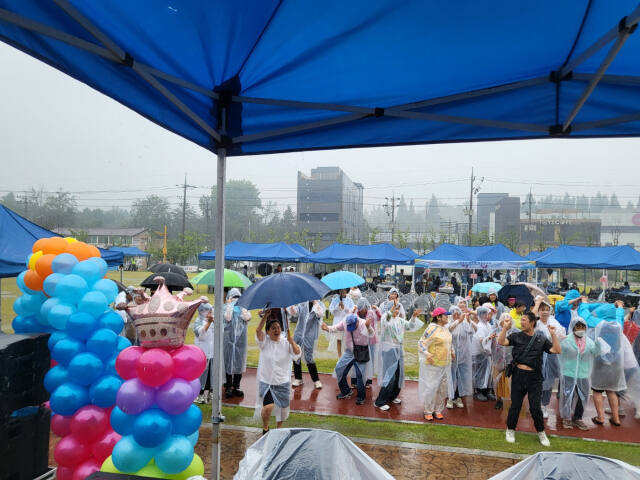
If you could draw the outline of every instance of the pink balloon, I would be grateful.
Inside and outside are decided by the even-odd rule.
[[[71,416],[63,416],[58,414],[54,414],[51,418],[50,426],[51,430],[56,436],[61,437],[65,437],[71,433]]]
[[[74,470],[73,468],[58,466],[58,467],[56,471],[56,476],[57,480],[72,480]]]
[[[108,456],[112,454],[113,448],[117,442],[121,439],[121,435],[115,432],[110,428],[102,437],[98,439],[92,444],[91,449],[92,454],[94,458],[98,461],[102,463]]]
[[[172,378],[174,371],[174,364],[171,355],[165,350],[158,348],[153,348],[145,351],[138,361],[136,371],[139,378],[145,385],[155,387],[162,385]]]
[[[84,480],[90,475],[95,472],[100,470],[101,466],[102,465],[92,458],[87,460],[81,464],[75,469],[73,473],[72,480]]]
[[[86,405],[78,410],[72,417],[71,422],[71,431],[74,436],[86,443],[90,443],[101,436],[109,427],[109,417],[105,409],[94,405]]]
[[[136,367],[138,361],[142,354],[146,351],[144,348],[137,346],[132,346],[126,348],[119,353],[116,359],[116,370],[121,377],[126,380],[133,378],[137,376]]]
[[[190,381],[200,377],[206,367],[206,357],[201,349],[194,345],[183,345],[183,346],[173,351],[172,354],[174,365],[174,376],[185,379]]]
[[[60,466],[74,468],[89,458],[90,452],[88,444],[72,435],[67,435],[59,441],[54,450],[54,458]]]

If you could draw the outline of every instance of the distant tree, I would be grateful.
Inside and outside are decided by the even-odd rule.
[[[633,203],[630,200],[627,202],[626,209],[631,210],[635,209],[635,207]]]
[[[621,206],[617,197],[616,193],[614,191],[611,196],[609,201],[609,205],[610,207],[619,208]]]
[[[50,229],[73,225],[75,215],[77,211],[75,198],[69,192],[63,191],[59,191],[52,195],[48,196],[43,206],[44,211],[42,215],[43,219],[41,224],[46,228]]]
[[[378,236],[380,233],[380,228],[378,227],[374,227],[374,228],[370,230],[369,237],[369,244],[373,244],[378,242]]]
[[[135,200],[132,205],[130,223],[131,227],[140,227],[149,229],[153,231],[162,232],[165,225],[169,225],[172,221],[169,202],[166,198],[155,195],[150,195],[144,198]]]

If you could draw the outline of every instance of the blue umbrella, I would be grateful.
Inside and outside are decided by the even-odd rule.
[[[284,272],[267,276],[248,287],[237,302],[238,306],[251,310],[265,307],[270,308],[282,308],[304,302],[323,298],[330,290],[328,286],[316,278],[308,274],[296,272]]]
[[[365,283],[365,279],[354,273],[347,271],[336,271],[324,276],[321,281],[325,284],[332,290],[338,290],[350,288]]]
[[[477,293],[488,293],[489,290],[493,289],[497,292],[503,287],[499,284],[494,282],[482,282],[472,286],[474,287],[470,290]]]

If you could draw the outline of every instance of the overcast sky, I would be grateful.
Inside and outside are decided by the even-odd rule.
[[[42,186],[47,191],[62,189],[74,192],[79,206],[129,206],[132,200],[153,193],[169,197],[176,203],[181,191],[175,187],[187,175],[189,183],[201,188],[191,190],[189,196],[193,202],[216,180],[215,158],[211,153],[155,125],[103,95],[14,49],[0,42],[0,194]],[[531,186],[534,195],[571,193],[593,195],[599,190],[604,193],[616,192],[623,207],[630,199],[635,205],[640,190],[637,186],[639,139],[554,140],[500,142],[341,150],[229,158],[228,178],[247,179],[257,184],[264,200],[272,200],[283,206],[290,204],[295,209],[296,176],[299,169],[306,173],[316,166],[339,166],[354,180],[365,185],[365,208],[384,203],[384,197],[394,194],[414,198],[417,206],[434,194],[450,205],[468,202],[469,176],[473,166],[478,177],[485,177],[481,192],[503,192],[524,196]]]

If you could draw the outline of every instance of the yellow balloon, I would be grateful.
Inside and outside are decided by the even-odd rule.
[[[168,478],[168,475],[163,472],[159,469],[155,463],[149,463],[144,467],[136,472],[134,475],[138,476],[154,478]]]
[[[190,477],[197,476],[204,476],[204,465],[202,459],[195,453],[193,459],[189,466],[183,471],[177,474],[171,474],[164,477],[170,480],[185,480]]]
[[[102,465],[101,470],[101,471],[109,473],[121,473],[114,465],[112,461],[112,457],[110,456],[105,459],[105,460]]]
[[[29,260],[29,265],[28,263],[29,269],[36,271],[35,270],[35,265],[36,261],[43,255],[42,249],[32,254]]]
[[[76,239],[72,237],[66,237],[64,238],[68,243],[72,243],[77,242],[77,239]]]

